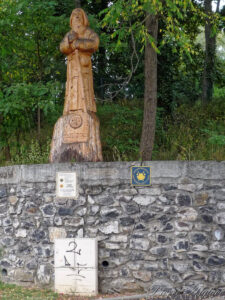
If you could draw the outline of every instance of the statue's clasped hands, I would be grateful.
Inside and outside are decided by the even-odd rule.
[[[73,32],[69,33],[68,38],[68,42],[71,43],[76,40],[78,39],[78,33],[75,32],[75,31],[71,31]]]
[[[71,31],[73,32],[69,33],[68,37],[68,41],[70,45],[70,46],[74,51],[76,48],[76,41],[78,38],[78,33],[74,32],[76,31]]]

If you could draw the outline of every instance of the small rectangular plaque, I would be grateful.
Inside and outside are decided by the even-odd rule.
[[[72,198],[76,199],[78,197],[77,178],[76,172],[57,172],[56,175],[56,196],[60,198]]]
[[[151,174],[151,170],[149,166],[135,166],[131,167],[131,185],[138,186],[149,186],[151,185],[150,178]]]

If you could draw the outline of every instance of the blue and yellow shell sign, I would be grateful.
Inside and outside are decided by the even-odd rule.
[[[143,166],[139,167],[131,167],[131,184],[137,186],[148,186],[152,183],[150,183],[150,179],[151,171],[149,166]]]

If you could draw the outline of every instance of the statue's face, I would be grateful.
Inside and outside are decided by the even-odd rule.
[[[83,18],[82,13],[78,10],[79,11],[75,11],[73,14],[72,21],[72,28],[82,25],[83,25]]]

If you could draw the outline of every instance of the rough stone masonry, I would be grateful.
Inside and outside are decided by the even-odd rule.
[[[190,162],[166,161],[142,162],[142,165],[152,166],[151,187],[131,187],[130,182],[130,167],[141,165],[141,162],[91,163],[84,163],[14,166],[0,168],[0,280],[25,285],[53,287],[54,281],[54,263],[53,250],[55,238],[78,237],[97,237],[99,252],[99,291],[104,292],[146,292],[159,288],[171,292],[177,291],[181,292],[193,291],[196,287],[221,289],[225,287],[225,162],[201,161]],[[56,198],[55,191],[56,171],[74,171],[78,173],[79,189],[79,196],[77,200],[68,199],[63,201]]]

